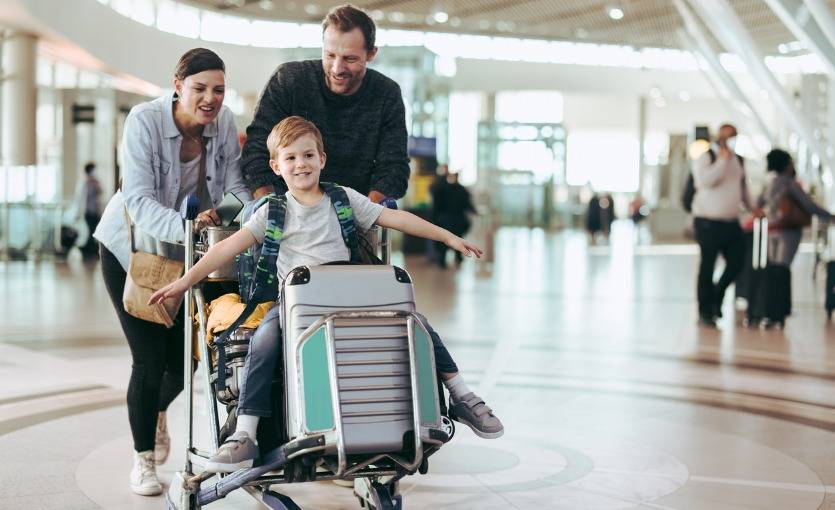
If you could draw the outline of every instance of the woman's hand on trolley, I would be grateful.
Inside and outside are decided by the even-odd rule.
[[[468,257],[474,255],[479,259],[483,254],[483,250],[477,246],[455,235],[452,235],[443,242],[450,248],[456,250]]]
[[[185,278],[182,277],[155,292],[148,300],[148,305],[153,305],[170,298],[180,298],[187,291],[190,286]]]
[[[198,232],[207,226],[217,226],[221,224],[221,220],[215,209],[209,209],[198,214],[194,222],[194,231]]]

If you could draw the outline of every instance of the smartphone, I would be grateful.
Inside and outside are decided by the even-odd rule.
[[[221,221],[221,225],[225,227],[230,226],[235,220],[243,208],[244,204],[235,194],[230,192],[226,194],[219,204],[216,208],[216,211]]]

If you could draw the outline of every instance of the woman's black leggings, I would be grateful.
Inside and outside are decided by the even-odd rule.
[[[154,448],[158,412],[165,410],[183,388],[184,331],[182,313],[178,313],[174,326],[168,329],[161,325],[136,318],[125,312],[122,301],[123,292],[127,275],[115,256],[102,245],[100,249],[102,272],[104,281],[132,354],[132,370],[127,392],[127,400],[129,419],[136,452],[143,452]]]

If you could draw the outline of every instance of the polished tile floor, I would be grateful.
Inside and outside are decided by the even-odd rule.
[[[466,261],[460,270],[434,268],[418,257],[404,261],[415,280],[419,306],[442,334],[466,376],[503,419],[508,433],[500,440],[482,440],[460,427],[454,440],[430,460],[430,475],[410,477],[400,485],[408,508],[547,509],[835,509],[835,337],[822,309],[822,272],[813,283],[811,254],[802,252],[794,266],[794,314],[784,331],[758,331],[741,327],[731,298],[725,304],[725,318],[715,331],[696,327],[694,284],[698,253],[693,245],[639,245],[629,224],[617,224],[609,243],[591,246],[581,232],[546,233],[538,230],[504,229],[497,235],[493,265]],[[131,447],[124,398],[130,365],[128,352],[96,267],[71,258],[68,263],[0,263],[0,509],[161,509],[163,499],[134,496],[127,486]],[[351,490],[319,482],[281,487],[305,509],[357,509]],[[170,409],[174,445],[183,445],[181,398]],[[246,494],[236,494],[208,508],[258,508]],[[179,448],[159,471],[166,483],[183,462]]]

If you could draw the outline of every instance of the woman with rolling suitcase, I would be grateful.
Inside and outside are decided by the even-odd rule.
[[[790,266],[797,252],[801,240],[803,227],[810,224],[812,215],[816,215],[827,221],[832,219],[832,215],[812,201],[796,180],[796,174],[792,157],[785,150],[775,149],[767,154],[767,170],[773,173],[757,203],[764,211],[768,220],[768,265],[766,269],[766,283],[761,294],[763,303],[760,326],[765,328],[782,327],[791,310],[791,281]]]

